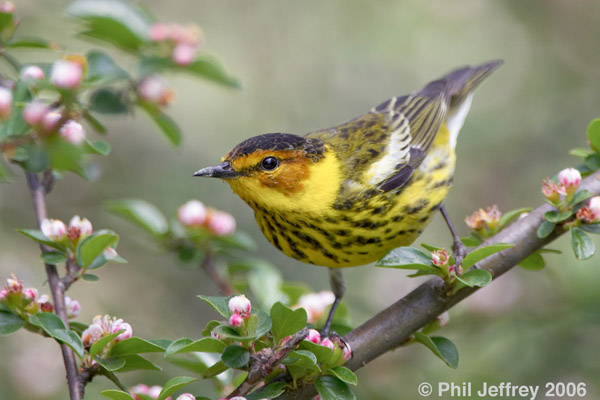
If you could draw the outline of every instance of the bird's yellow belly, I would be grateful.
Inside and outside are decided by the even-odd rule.
[[[332,209],[321,215],[312,215],[299,210],[293,213],[286,212],[285,216],[266,210],[255,210],[256,219],[260,228],[271,243],[287,255],[304,262],[327,267],[348,267],[364,265],[376,261],[394,248],[411,244],[421,233],[441,205],[451,186],[455,163],[454,149],[434,145],[422,164],[399,193],[383,193],[367,199],[348,210],[336,210]]]

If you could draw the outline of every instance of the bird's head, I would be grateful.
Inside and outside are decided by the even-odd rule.
[[[331,189],[332,185],[339,184],[339,168],[337,159],[324,142],[318,139],[308,139],[297,135],[278,133],[270,133],[253,137],[242,142],[236,146],[222,159],[220,164],[202,169],[196,172],[193,176],[221,178],[230,184],[234,192],[254,209],[262,208],[269,210],[297,210],[301,207],[309,206],[316,196],[325,196],[331,198],[334,194]]]

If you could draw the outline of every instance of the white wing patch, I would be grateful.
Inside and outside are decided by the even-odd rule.
[[[397,114],[400,120],[396,128],[390,134],[390,139],[382,158],[378,161],[373,163],[366,172],[365,176],[369,181],[370,185],[375,186],[381,183],[396,171],[396,166],[401,163],[408,163],[410,156],[410,143],[412,139],[408,119],[401,114]]]
[[[446,125],[448,129],[450,134],[449,143],[453,150],[456,146],[457,138],[460,130],[462,127],[471,105],[473,95],[471,92],[460,106],[453,114],[448,116],[446,121]]]

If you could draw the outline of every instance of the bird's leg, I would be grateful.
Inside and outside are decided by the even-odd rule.
[[[335,299],[331,307],[328,317],[324,326],[321,332],[321,336],[324,338],[328,337],[331,326],[332,321],[336,310],[341,300],[345,293],[346,288],[344,279],[341,270],[337,268],[329,268],[330,282],[330,286],[335,297]]]
[[[445,220],[453,238],[453,245],[452,247],[455,264],[457,267],[462,265],[462,261],[467,254],[467,250],[465,245],[462,242],[456,232],[450,219],[450,218],[443,205],[440,207],[440,211]]]

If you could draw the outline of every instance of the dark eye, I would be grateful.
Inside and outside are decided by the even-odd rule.
[[[271,157],[269,157],[264,158],[261,162],[261,166],[264,170],[271,171],[275,169],[279,166],[279,161],[277,158],[269,156]]]

